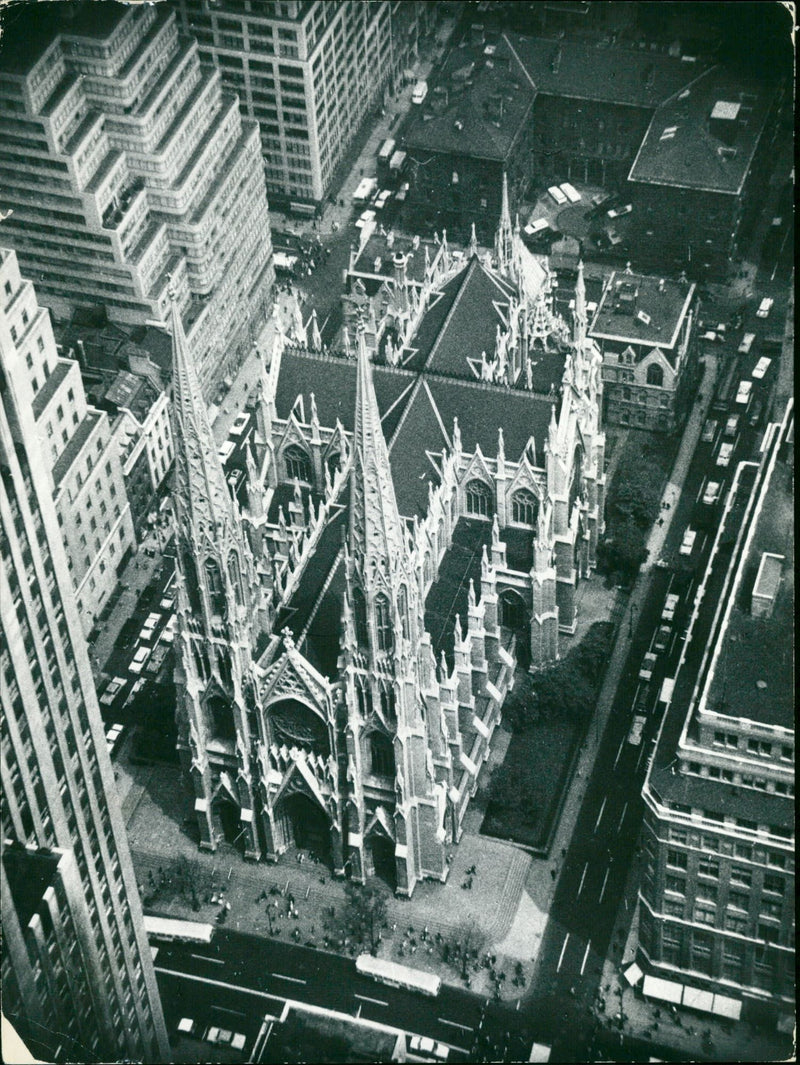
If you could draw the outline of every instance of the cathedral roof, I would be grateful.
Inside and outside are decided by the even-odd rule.
[[[452,543],[445,555],[439,568],[436,580],[431,587],[425,603],[425,628],[431,638],[431,646],[437,660],[443,650],[452,669],[453,635],[456,617],[460,615],[463,626],[467,627],[469,586],[472,580],[480,587],[482,547],[491,543],[492,528],[489,522],[461,517],[457,523],[452,538]]]

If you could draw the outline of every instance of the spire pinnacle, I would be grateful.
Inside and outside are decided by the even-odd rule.
[[[396,500],[387,447],[381,424],[364,330],[360,328],[357,335],[358,362],[355,425],[353,437],[353,467],[351,477],[350,533],[349,538],[351,553],[362,561],[375,563],[387,572],[393,570],[405,553],[406,542]]]
[[[511,263],[513,250],[513,232],[510,211],[507,173],[504,169],[501,200],[501,211],[498,229],[496,237],[496,254],[499,268],[502,273],[507,272]]]
[[[575,295],[574,326],[574,338],[576,343],[582,343],[586,336],[587,324],[586,293],[585,286],[583,261],[579,259]]]
[[[468,252],[470,258],[478,255],[478,246],[475,223],[471,223],[471,230],[469,247]]]

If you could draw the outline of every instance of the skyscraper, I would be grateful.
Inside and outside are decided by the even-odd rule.
[[[140,905],[90,669],[52,499],[53,490],[48,463],[39,446],[33,415],[16,378],[6,373],[0,360],[0,693],[3,721],[0,733],[0,826],[2,845],[3,1011],[47,1061],[167,1060],[168,1046]],[[0,318],[0,352],[13,345],[6,322]]]
[[[227,90],[238,94],[242,112],[260,123],[268,193],[273,199],[302,204],[321,200],[328,194],[335,171],[392,73],[392,5],[386,0],[369,4],[354,0],[335,3],[312,0],[275,2],[211,3],[206,0],[178,0],[184,31],[197,38],[203,59],[215,65]]]
[[[199,375],[207,398],[241,364],[270,311],[273,274],[268,213],[258,130],[253,121],[242,121],[235,97],[223,91],[217,71],[202,68],[196,43],[180,35],[175,14],[164,4],[72,3],[21,5],[4,19],[4,38],[0,46],[0,171],[4,208],[13,212],[3,221],[8,244],[16,250],[24,273],[34,281],[41,301],[60,317],[67,317],[75,307],[102,304],[113,321],[136,324],[166,316],[168,278],[179,293],[182,314],[195,347]]]

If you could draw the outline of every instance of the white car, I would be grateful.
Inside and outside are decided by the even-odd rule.
[[[138,648],[129,666],[129,672],[138,674],[142,671],[152,652],[152,648],[145,646]]]
[[[112,755],[124,731],[124,726],[119,723],[115,723],[107,730],[106,735],[107,748],[109,755]]]
[[[652,678],[653,670],[657,661],[657,656],[651,652],[647,652],[644,656],[638,675],[639,679],[648,683]]]
[[[559,186],[555,185],[548,188],[547,192],[556,204],[556,205],[561,206],[565,205],[568,201],[566,196]]]
[[[702,434],[702,441],[709,442],[713,441],[717,427],[717,420],[710,419],[706,421]]]
[[[739,420],[739,415],[737,414],[731,416],[727,419],[724,431],[724,435],[727,437],[735,437],[737,432]]]
[[[663,607],[661,618],[662,621],[671,621],[674,619],[675,611],[679,602],[679,596],[675,593],[671,593],[666,596],[664,608]]]
[[[755,333],[750,332],[745,334],[738,348],[738,353],[745,355],[749,354],[756,337]]]
[[[667,649],[671,637],[672,629],[667,625],[661,625],[657,631],[653,645],[653,650],[657,653],[661,653]]]
[[[721,445],[717,460],[717,465],[723,467],[728,466],[734,448],[734,444],[730,442],[726,442]]]
[[[633,208],[632,204],[630,203],[616,208],[613,208],[607,212],[608,218],[617,218],[632,212]]]
[[[165,610],[169,610],[173,607],[174,603],[174,597],[165,597],[160,600],[160,607]]]
[[[188,1035],[193,1035],[196,1030],[196,1022],[191,1018],[182,1018],[177,1025],[177,1032]]]
[[[111,705],[118,694],[127,681],[125,677],[114,677],[100,698],[100,703],[104,705]]]
[[[569,202],[573,204],[580,202],[582,198],[580,193],[568,182],[564,182],[559,186]]]
[[[719,482],[709,481],[706,486],[702,501],[706,505],[713,505],[719,497],[721,486]]]
[[[635,715],[633,722],[627,738],[628,742],[635,746],[641,745],[643,733],[647,718],[643,715]]]
[[[761,301],[758,309],[755,315],[760,318],[767,318],[773,305],[774,301],[772,298],[764,297]]]
[[[418,1035],[413,1035],[409,1041],[409,1049],[413,1052],[420,1052],[424,1054],[430,1055],[442,1061],[447,1060],[449,1053],[449,1048],[444,1044],[437,1042],[430,1038]]]
[[[224,465],[233,453],[235,449],[235,442],[228,440],[218,448],[218,455],[220,462]]]
[[[752,372],[752,377],[758,379],[763,379],[767,372],[771,363],[771,359],[767,357],[761,357],[758,361]]]
[[[691,555],[697,534],[696,530],[687,527],[682,542],[679,549],[679,553],[686,556]]]
[[[174,614],[169,620],[161,634],[161,641],[168,644],[173,642],[175,637],[176,619]]]
[[[229,437],[240,436],[249,423],[250,417],[249,413],[241,413],[236,418],[233,423],[229,432]]]
[[[750,401],[752,389],[752,381],[740,381],[736,397],[736,403],[738,404],[747,405]]]
[[[242,1050],[246,1040],[243,1034],[224,1029],[217,1027],[210,1027],[205,1034],[204,1039],[209,1042],[216,1045],[226,1045],[236,1050]]]
[[[381,191],[374,202],[374,206],[376,210],[382,210],[391,199],[393,195],[393,191],[385,189]]]
[[[524,228],[524,232],[529,236],[533,236],[537,234],[545,231],[551,227],[547,219],[541,218],[534,220],[530,220]]]
[[[375,210],[367,209],[360,216],[356,221],[354,225],[358,228],[362,228],[370,222],[374,220],[376,216]]]

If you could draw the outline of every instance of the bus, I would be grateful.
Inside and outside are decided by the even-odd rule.
[[[214,929],[213,924],[166,918],[144,914],[144,921],[145,930],[149,938],[156,939],[167,942],[204,943],[210,943]]]
[[[378,958],[363,952],[356,960],[356,968],[359,973],[384,984],[416,991],[434,997],[438,995],[441,987],[441,980],[439,976],[399,964],[386,959]]]

